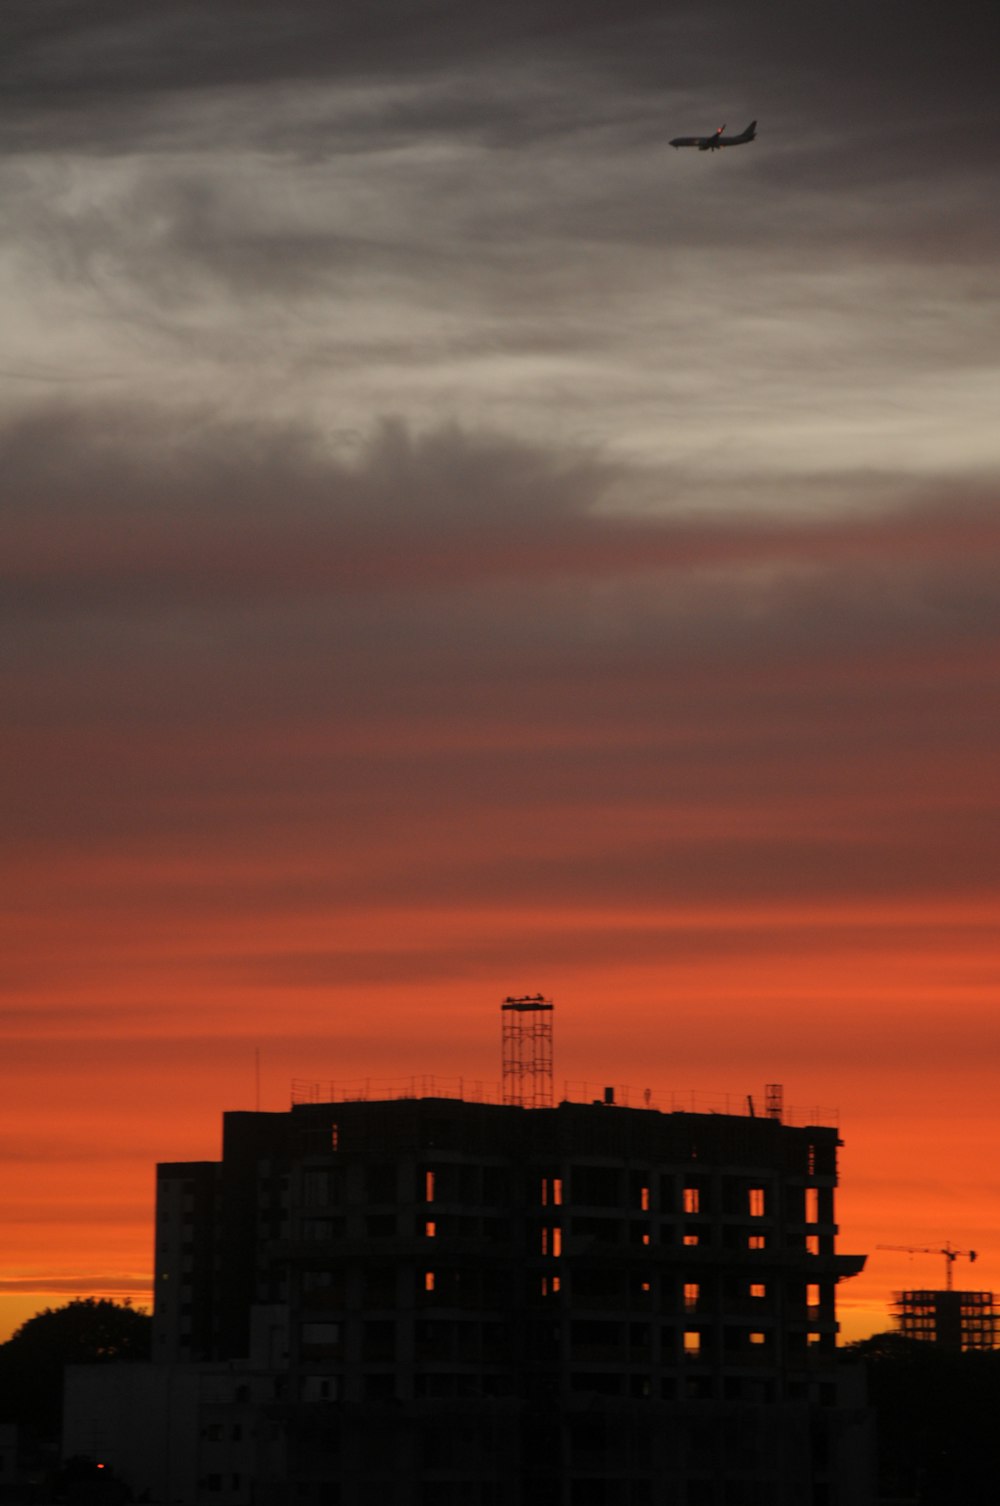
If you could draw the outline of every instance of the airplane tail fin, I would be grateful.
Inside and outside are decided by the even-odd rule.
[[[757,121],[753,120],[746,129],[745,134],[750,140],[754,139],[756,135]]]

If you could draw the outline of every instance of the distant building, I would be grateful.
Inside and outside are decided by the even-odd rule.
[[[826,1126],[793,1127],[777,1118],[624,1108],[611,1101],[536,1108],[417,1096],[398,1100],[296,1103],[287,1113],[226,1113],[221,1162],[165,1163],[158,1171],[153,1364],[128,1367],[129,1404],[96,1372],[72,1374],[67,1398],[67,1447],[85,1453],[88,1428],[136,1491],[195,1506],[577,1506],[863,1506],[869,1496],[869,1432],[856,1368],[836,1355],[835,1285],[861,1269],[865,1258],[835,1252],[838,1131]]]
[[[989,1350],[996,1348],[1000,1318],[992,1291],[914,1289],[896,1293],[894,1301],[894,1314],[900,1333],[905,1337],[933,1343],[950,1351]]]

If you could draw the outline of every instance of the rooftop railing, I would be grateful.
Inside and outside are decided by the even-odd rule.
[[[291,1104],[332,1103],[440,1098],[495,1105],[504,1104],[501,1084],[462,1077],[441,1077],[431,1073],[400,1078],[372,1078],[341,1080],[293,1079],[291,1091]],[[766,1118],[763,1096],[695,1090],[663,1090],[646,1087],[638,1089],[624,1084],[591,1083],[567,1080],[553,1091],[554,1101],[652,1110],[663,1113],[716,1114]],[[827,1107],[785,1107],[781,1111],[780,1122],[794,1126],[819,1125],[835,1127],[839,1121],[838,1111]]]

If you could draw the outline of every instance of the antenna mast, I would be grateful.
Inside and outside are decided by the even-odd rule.
[[[509,997],[502,1002],[502,1096],[504,1104],[533,1108],[551,1108],[553,1103],[553,1002],[539,994],[534,996]]]

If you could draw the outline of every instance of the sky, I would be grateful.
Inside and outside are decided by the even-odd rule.
[[[998,746],[1000,742],[1000,310],[994,7],[983,3],[736,4],[734,0],[344,0],[5,0],[0,31],[5,146],[0,167],[0,417],[4,877],[0,1062],[0,1337],[37,1309],[89,1294],[149,1300],[155,1162],[217,1157],[223,1109],[286,1109],[294,1079],[401,1086],[411,1076],[499,1084],[501,999],[540,991],[555,1001],[555,1081],[744,1101],[780,1081],[789,1108],[816,1106],[842,1133],[839,1248],[870,1257],[838,1301],[845,1339],[887,1328],[894,1289],[943,1283],[940,1256],[879,1251],[879,1244],[978,1251],[956,1263],[956,1284],[1000,1290]],[[715,154],[671,150],[668,139],[759,120],[755,143]]]

